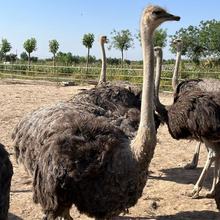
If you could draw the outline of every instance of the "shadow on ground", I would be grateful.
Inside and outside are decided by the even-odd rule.
[[[220,213],[211,211],[195,211],[191,212],[189,211],[187,212],[181,212],[174,215],[158,216],[153,218],[139,217],[130,217],[122,216],[114,218],[113,220],[220,220]]]
[[[160,172],[164,174],[161,176],[155,176],[152,172],[149,176],[149,178],[154,179],[162,180],[166,181],[170,181],[182,184],[195,184],[199,177],[202,171],[202,168],[197,168],[192,170],[181,168],[173,168],[169,169],[162,169],[158,172]],[[203,186],[206,188],[210,188],[212,183],[213,171],[212,167],[209,171],[209,172]]]

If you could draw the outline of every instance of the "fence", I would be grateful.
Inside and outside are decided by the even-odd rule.
[[[72,81],[79,84],[91,83],[95,83],[98,81],[101,67],[89,67],[87,72],[86,67],[64,66],[54,66],[56,67],[45,65],[31,65],[29,68],[28,65],[20,64],[0,64],[0,77],[3,78],[29,79],[40,80],[46,80],[58,82],[65,81]],[[140,85],[142,82],[142,68],[123,68],[107,67],[107,76],[109,81],[126,81],[130,83]],[[192,78],[220,78],[220,70],[211,71],[213,69],[205,70],[189,70],[182,70],[180,74],[181,79]],[[161,81],[161,91],[172,91],[171,84],[172,72],[173,72],[172,66],[163,66]]]

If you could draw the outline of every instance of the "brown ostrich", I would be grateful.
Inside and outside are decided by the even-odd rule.
[[[111,83],[106,81],[106,57],[104,44],[108,42],[107,36],[100,36],[100,43],[102,55],[102,66],[99,83],[95,88],[89,90],[85,90],[79,93],[73,97],[70,101],[81,101],[93,104],[98,106],[104,109],[105,113],[104,114],[105,117],[109,118],[110,123],[120,128],[131,138],[135,136],[139,123],[140,119],[141,93],[139,89],[139,93],[136,88],[132,87],[126,87],[122,85],[116,84]],[[154,114],[156,130],[160,124],[160,120],[158,115]]]
[[[137,200],[141,197],[143,189],[146,183],[147,171],[151,160],[153,156],[156,143],[156,134],[155,130],[153,104],[154,87],[152,83],[154,80],[153,46],[152,41],[154,30],[162,23],[166,21],[177,20],[181,18],[168,13],[163,9],[157,6],[148,6],[144,11],[141,20],[141,32],[143,51],[144,68],[143,73],[143,83],[140,122],[136,137],[131,141],[124,132],[117,127],[110,124],[106,118],[97,114],[95,105],[93,106],[94,112],[87,111],[86,103],[77,101],[59,103],[51,107],[42,108],[31,113],[21,120],[15,129],[13,136],[15,153],[18,161],[22,162],[33,178],[34,202],[40,203],[45,214],[44,219],[53,220],[58,217],[62,217],[67,220],[72,219],[69,213],[70,208],[74,203],[80,212],[96,218],[109,218],[119,214],[128,208],[136,204]]]
[[[7,220],[8,218],[8,214],[10,198],[10,193],[11,179],[13,174],[13,170],[12,165],[9,159],[9,156],[7,152],[2,144],[0,144],[0,219],[3,220]]]
[[[172,106],[165,106],[161,104],[159,100],[158,94],[156,91],[156,109],[159,114],[161,118],[167,125],[170,133],[172,137],[178,140],[181,139],[190,139],[197,140],[201,142],[204,142],[209,152],[208,155],[207,161],[199,178],[191,194],[193,198],[197,198],[202,187],[203,182],[212,163],[215,163],[213,183],[212,187],[209,193],[207,193],[207,197],[213,197],[215,193],[215,186],[217,181],[219,177],[220,149],[220,98],[220,94],[211,89],[205,88],[209,84],[204,82],[210,82],[213,80],[187,80],[177,85],[176,90],[174,94],[174,100]]]
[[[201,79],[197,80],[191,79],[193,80],[187,80],[179,84],[179,67],[181,59],[181,55],[183,44],[182,40],[180,39],[175,39],[173,43],[176,47],[177,52],[176,57],[176,61],[174,70],[173,74],[172,83],[173,90],[175,91],[174,96],[178,95],[180,93],[186,91],[184,90],[189,90],[200,89],[201,91],[220,92],[220,81],[217,79]],[[193,169],[197,167],[198,163],[199,155],[201,144],[203,142],[198,142],[198,144],[196,145],[194,154],[192,159],[190,163],[186,164],[185,167],[187,169]],[[178,89],[176,89],[177,87],[178,85]]]

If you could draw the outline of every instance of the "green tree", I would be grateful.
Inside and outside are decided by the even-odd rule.
[[[28,54],[28,65],[30,69],[30,56],[32,52],[37,50],[37,42],[35,38],[29,38],[31,39],[27,39],[24,43],[23,46],[26,51]]]
[[[165,29],[159,28],[161,29],[157,29],[155,30],[153,40],[154,46],[158,46],[163,48],[166,47],[167,41],[167,30]],[[141,43],[140,33],[139,31],[136,37],[139,41]]]
[[[114,48],[120,50],[121,54],[121,65],[123,69],[124,54],[124,50],[125,51],[132,47],[133,45],[133,38],[131,32],[127,29],[125,30],[118,31],[114,30],[111,32],[112,38],[111,36],[112,40],[109,48],[113,47]]]
[[[60,52],[58,52],[57,55],[57,60],[62,63],[66,65],[71,65],[73,61],[73,57],[71,52],[66,53]]]
[[[86,68],[86,72],[88,72],[88,66],[90,54],[90,49],[92,48],[94,40],[94,34],[90,33],[86,34],[84,34],[82,41],[83,45],[87,48],[87,57]]]
[[[180,38],[183,41],[182,54],[186,56],[194,62],[194,63],[199,64],[199,61],[202,56],[204,56],[205,52],[206,49],[201,41],[200,36],[200,30],[198,27],[190,25],[188,28],[182,28],[173,35],[171,37],[171,43],[174,39]],[[174,53],[176,52],[175,47],[173,47],[172,42],[171,44],[171,52]]]
[[[59,44],[57,40],[53,39],[55,40],[50,40],[49,43],[49,50],[53,55],[53,66],[55,66],[55,57],[57,52],[59,48]]]
[[[9,52],[11,49],[12,48],[11,45],[7,40],[8,39],[3,38],[2,41],[1,45],[1,49],[0,50],[4,59],[6,59],[6,55],[8,51]]]
[[[24,61],[28,61],[28,54],[26,52],[22,52],[20,55],[20,59]]]
[[[154,46],[159,46],[163,48],[166,47],[167,41],[167,30],[165,29],[157,29],[154,34]]]
[[[200,59],[203,58],[218,58],[220,55],[220,21],[212,20],[208,20],[206,21],[201,21],[198,26],[194,26],[190,25],[190,26],[186,28],[182,28],[178,31],[172,36],[171,35],[172,39],[179,38],[181,38],[183,42],[183,55],[185,55],[196,63],[199,64]],[[171,52],[175,52],[175,48],[171,48]]]
[[[220,55],[220,21],[217,21],[213,19],[214,20],[201,21],[199,25],[200,33],[200,39],[201,43],[206,50],[205,49],[204,56],[207,57],[218,58]]]

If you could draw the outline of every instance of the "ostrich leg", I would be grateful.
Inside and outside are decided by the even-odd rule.
[[[200,142],[198,143],[197,143],[193,157],[192,161],[190,161],[192,162],[187,164],[183,167],[186,169],[195,169],[197,167],[198,163],[200,148],[200,147],[202,143]]]
[[[219,181],[219,177],[220,161],[220,155],[218,154],[217,153],[216,158],[214,162],[215,166],[214,164],[214,173],[212,187],[211,189],[206,195],[207,198],[214,198],[215,192],[215,187],[218,181]]]
[[[215,152],[211,149],[209,147],[209,150],[207,158],[206,163],[198,180],[195,185],[191,194],[189,195],[193,198],[197,198],[199,197],[199,193],[202,188],[202,185],[207,174],[209,169],[210,169],[211,165],[215,160],[216,159],[215,154]]]

